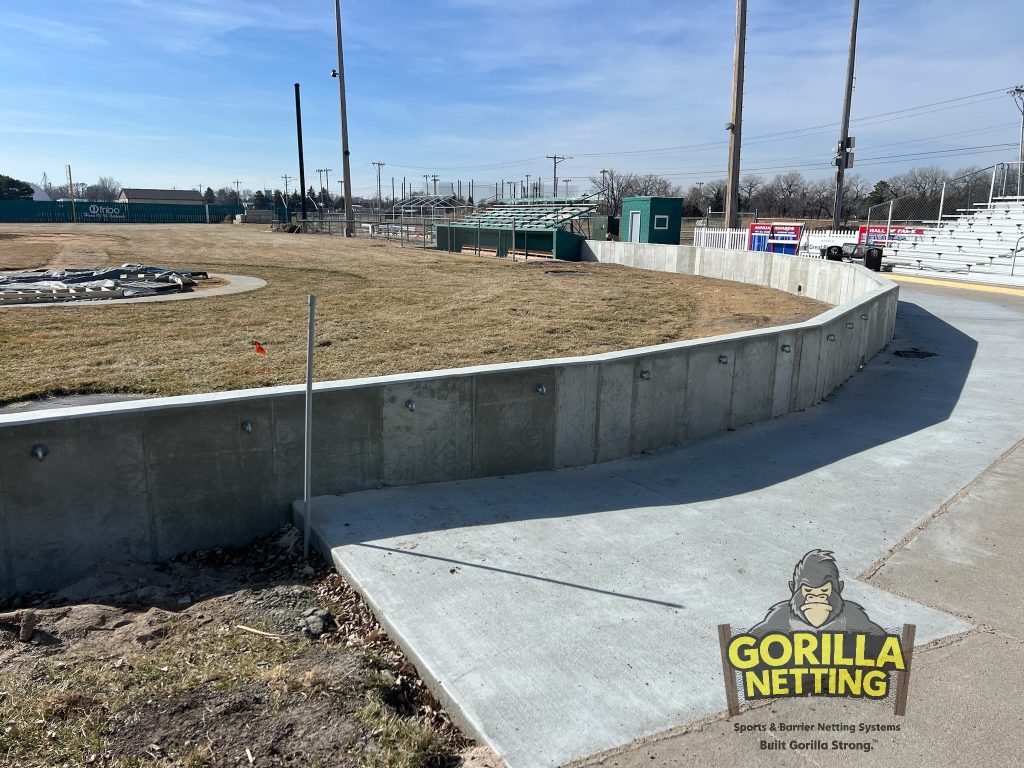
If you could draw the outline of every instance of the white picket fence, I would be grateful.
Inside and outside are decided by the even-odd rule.
[[[696,227],[694,231],[694,246],[739,250],[743,250],[747,248],[748,233],[745,229]]]
[[[742,250],[747,249],[748,233],[747,229],[696,227],[694,231],[694,246]],[[802,236],[799,252],[804,256],[820,257],[820,248],[832,245],[841,245],[845,243],[856,242],[858,230],[833,230],[805,230]]]

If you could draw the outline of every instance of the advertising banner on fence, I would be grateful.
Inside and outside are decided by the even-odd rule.
[[[878,225],[865,226],[861,225],[858,232],[858,244],[869,245],[887,245],[893,242],[898,242],[912,239],[913,236],[922,235],[926,231],[921,227],[894,226]]]
[[[799,247],[803,229],[803,223],[769,223],[763,222],[750,224],[747,244],[748,250],[770,252],[774,253],[795,254]]]

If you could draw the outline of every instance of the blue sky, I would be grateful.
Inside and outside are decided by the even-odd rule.
[[[435,172],[447,180],[472,178],[492,191],[495,180],[552,175],[548,154],[569,155],[558,175],[579,181],[603,168],[663,173],[684,187],[725,175],[735,4],[729,0],[630,0],[421,0],[417,2],[342,1],[353,179],[357,193],[370,194],[375,182],[371,160],[383,161],[385,185]],[[292,82],[302,83],[307,185],[317,183],[316,167],[331,167],[334,191],[341,167],[338,116],[333,0],[109,0],[105,2],[0,0],[0,172],[37,183],[45,171],[57,182],[69,162],[80,182],[109,174],[126,186],[224,186],[240,179],[243,188],[280,187],[282,174],[297,175]],[[960,0],[862,0],[854,113],[858,172],[872,179],[928,163],[952,169],[1013,159],[1017,151],[999,146],[1019,140],[1020,117],[1005,90],[1024,78],[1018,32],[1024,25],[1024,4],[1017,0],[964,3]],[[764,175],[797,168],[810,176],[824,176],[838,132],[850,15],[847,0],[749,0],[743,168]],[[988,91],[997,92],[909,113],[884,113]],[[906,153],[948,152],[940,157],[905,158]]]

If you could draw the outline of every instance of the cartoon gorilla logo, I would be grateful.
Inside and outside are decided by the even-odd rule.
[[[771,607],[763,620],[749,630],[748,634],[758,637],[777,632],[786,633],[799,631],[828,632],[860,632],[885,635],[885,630],[870,620],[862,606],[842,598],[844,582],[839,579],[839,573],[832,551],[818,549],[807,552],[797,563],[789,587],[791,594],[790,598]]]

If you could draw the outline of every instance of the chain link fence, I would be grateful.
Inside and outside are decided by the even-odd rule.
[[[1013,162],[994,165],[950,180],[935,189],[919,191],[871,206],[868,210],[867,226],[938,225],[944,221],[971,211],[979,204],[991,204],[995,198],[1021,196],[1021,163]]]

